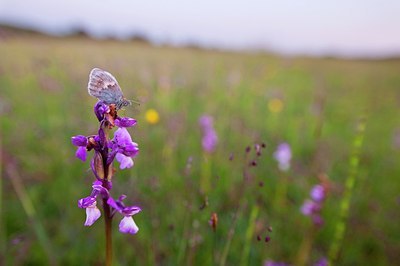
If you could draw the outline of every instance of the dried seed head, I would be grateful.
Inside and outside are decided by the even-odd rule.
[[[260,144],[256,144],[254,145],[257,155],[260,153],[261,153],[261,145]]]
[[[208,201],[208,197],[206,196],[203,203],[199,208],[201,210],[205,209],[209,204]]]
[[[215,233],[217,226],[218,222],[218,218],[217,213],[214,212],[214,214],[213,212],[209,221],[209,223]]]

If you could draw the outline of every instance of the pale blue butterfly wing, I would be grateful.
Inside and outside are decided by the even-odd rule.
[[[131,105],[130,101],[126,100],[123,95],[122,91],[116,79],[108,72],[98,68],[94,68],[90,73],[89,77],[88,88],[88,92],[91,96],[95,97],[101,101],[108,105],[113,104],[117,105],[116,106],[118,110],[123,106]]]

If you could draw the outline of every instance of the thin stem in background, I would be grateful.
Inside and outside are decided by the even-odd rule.
[[[318,79],[318,87],[321,89],[317,89],[315,96],[315,101],[313,105],[316,118],[316,125],[314,131],[314,135],[316,147],[312,161],[311,166],[311,173],[314,175],[320,175],[322,170],[318,158],[320,146],[320,141],[325,120],[326,92],[322,83],[323,80]],[[301,244],[296,257],[295,265],[303,266],[307,264],[310,256],[317,232],[318,229],[313,223],[307,230],[308,233],[305,233]]]
[[[274,203],[275,213],[279,214],[280,215],[286,210],[287,198],[287,194],[289,183],[289,177],[287,173],[284,173],[280,172],[279,180],[278,180],[274,199]]]
[[[239,206],[233,218],[233,221],[229,230],[225,246],[224,247],[223,252],[221,256],[220,264],[221,266],[225,266],[226,261],[229,251],[233,237],[235,233],[235,230],[238,219],[242,211],[242,206]],[[245,205],[244,203],[243,206]]]
[[[349,169],[348,176],[345,183],[345,189],[343,197],[340,206],[339,220],[336,225],[335,233],[333,239],[329,252],[329,265],[333,265],[333,263],[337,260],[341,245],[343,241],[344,234],[346,229],[346,224],[348,216],[350,206],[351,202],[351,197],[354,190],[354,187],[359,167],[360,154],[359,154],[362,146],[365,133],[366,123],[366,118],[363,118],[358,122],[356,135],[353,141],[352,153],[349,159]]]
[[[308,233],[305,233],[304,236],[303,240],[298,251],[297,256],[295,263],[295,265],[301,266],[306,265],[307,265],[308,260],[311,253],[312,248],[315,238],[317,232],[317,228],[315,226],[311,226],[313,227],[308,228]]]
[[[1,218],[0,221],[0,264],[2,265],[6,264],[5,260],[6,248],[6,244],[5,246],[6,240],[6,228],[5,228],[3,223],[3,219]],[[3,179],[2,172],[2,167],[3,163],[2,156],[2,140],[1,127],[0,130],[0,217],[1,217],[5,217],[3,211],[3,201],[2,203],[3,195],[3,188],[2,177]]]
[[[239,265],[249,265],[249,259],[250,251],[251,241],[254,235],[255,225],[259,210],[259,206],[257,204],[253,204],[253,206],[250,215],[249,222],[247,228],[245,237],[245,241],[241,258],[241,264]]]
[[[211,165],[212,167],[212,161],[209,154],[205,153],[204,152],[201,170],[200,191],[205,198],[210,191],[211,186],[210,183],[212,172]]]
[[[189,211],[188,211],[184,213],[183,225],[182,236],[179,242],[178,254],[177,259],[177,265],[182,265],[182,263],[186,249],[187,249],[187,232],[189,225],[190,218],[189,217]]]
[[[51,246],[49,239],[45,230],[37,215],[32,202],[25,188],[21,178],[16,168],[15,163],[11,162],[6,162],[6,170],[7,174],[16,193],[21,203],[23,208],[29,219],[33,224],[33,228],[38,240],[44,251],[47,256],[50,265],[56,265],[56,261]]]

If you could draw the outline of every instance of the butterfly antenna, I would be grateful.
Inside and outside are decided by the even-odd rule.
[[[140,101],[136,100],[127,100],[132,104],[140,105]]]

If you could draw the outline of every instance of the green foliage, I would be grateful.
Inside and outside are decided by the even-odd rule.
[[[393,264],[400,259],[399,196],[400,153],[393,141],[400,128],[399,114],[400,60],[372,61],[281,57],[265,54],[244,54],[180,48],[154,47],[134,42],[96,41],[76,38],[54,39],[43,37],[27,37],[0,41],[0,111],[1,119],[0,138],[2,154],[1,242],[2,260],[7,264],[33,265],[49,263],[47,244],[60,265],[98,265],[104,258],[104,225],[101,219],[90,228],[83,227],[85,212],[77,207],[77,200],[88,195],[93,177],[88,164],[74,158],[75,149],[70,142],[70,136],[96,134],[97,121],[92,110],[96,100],[88,95],[86,87],[90,70],[94,67],[106,69],[118,79],[126,97],[142,101],[137,111],[129,107],[121,113],[138,119],[138,125],[130,130],[140,149],[134,168],[116,173],[112,192],[114,196],[125,193],[132,204],[140,205],[144,211],[134,217],[140,229],[136,236],[123,235],[118,232],[119,219],[113,220],[115,265],[240,265],[259,265],[268,259],[296,264],[308,257],[306,264],[311,264],[322,256],[327,256],[339,221],[346,226],[337,261],[338,265],[380,265]],[[300,214],[300,208],[321,173],[330,177],[331,189],[323,209],[324,226],[319,229],[314,229],[309,217]],[[369,115],[363,143],[359,152],[347,219],[343,221],[339,216],[358,118],[365,114]],[[197,119],[203,114],[213,115],[219,140],[215,154],[204,154],[201,147],[201,134]],[[27,215],[6,170],[7,165],[14,162],[35,212]],[[293,150],[292,169],[286,174],[280,173],[272,155],[277,145],[283,141],[288,142]],[[256,167],[248,167],[250,160],[256,157],[253,150],[246,156],[245,147],[262,142],[266,144]],[[149,107],[159,111],[160,122],[149,125],[144,116]],[[219,221],[215,233],[208,222],[213,212],[217,213]],[[280,100],[282,109],[275,112],[271,111],[272,99]],[[206,193],[200,189],[202,180],[208,184]],[[310,248],[299,249],[303,243],[308,243]],[[267,234],[272,238],[267,244],[264,239]],[[187,163],[190,156],[193,160],[190,168]],[[283,197],[274,193],[284,191]],[[207,198],[208,204],[200,209]],[[244,180],[244,170],[249,177]]]

